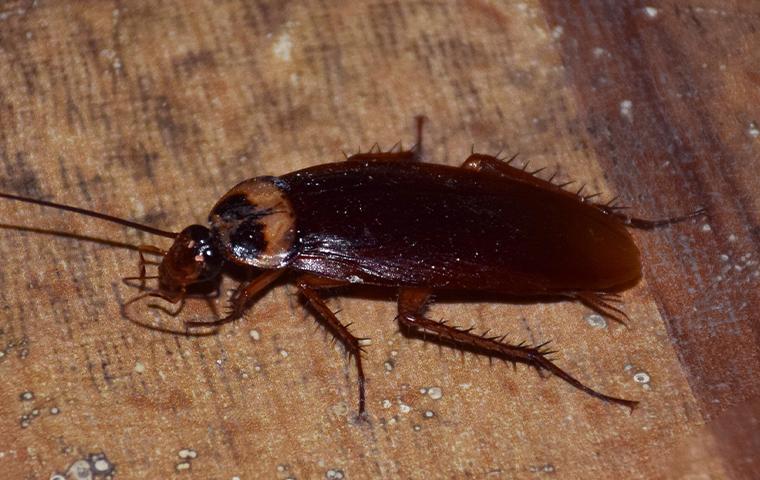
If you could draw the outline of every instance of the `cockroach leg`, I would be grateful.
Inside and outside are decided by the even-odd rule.
[[[490,337],[473,334],[470,329],[462,329],[432,320],[424,316],[424,311],[428,303],[430,291],[421,289],[402,288],[399,293],[398,306],[398,319],[401,326],[410,332],[421,335],[427,332],[436,335],[439,340],[456,348],[471,350],[489,356],[512,362],[518,362],[546,370],[559,377],[574,387],[596,398],[609,402],[625,406],[633,410],[638,402],[605,395],[588,387],[554,364],[547,356],[552,352],[545,349],[545,344],[535,346],[511,345],[504,342],[504,337]]]
[[[410,161],[417,161],[417,154],[413,148],[412,150],[396,151],[385,151],[357,153],[349,156],[345,161],[353,162],[357,162],[373,160],[392,160],[409,162]]]
[[[649,230],[678,223],[689,219],[698,217],[707,214],[707,208],[700,208],[684,215],[661,219],[652,220],[639,218],[627,215],[619,211],[618,207],[603,205],[595,205],[602,211],[621,220],[624,224],[632,228],[645,230]]]
[[[186,326],[191,327],[217,327],[240,319],[252,299],[284,273],[284,269],[266,271],[247,283],[241,283],[235,291],[232,297],[228,312],[225,316],[214,321],[209,322],[197,321],[189,321],[185,322]]]
[[[560,186],[556,185],[549,180],[545,180],[536,176],[543,168],[531,172],[520,168],[513,167],[509,164],[516,158],[516,155],[506,161],[490,155],[473,153],[464,161],[461,167],[467,169],[488,172],[533,185],[543,189],[547,189],[570,196],[579,197],[573,193],[563,190]],[[555,173],[551,179],[553,180]]]
[[[610,302],[620,303],[620,295],[601,292],[576,292],[570,296],[579,301],[596,312],[628,328],[628,322],[630,322],[630,318],[625,311],[611,304]]]
[[[174,299],[170,300],[161,295],[159,292],[151,291],[136,296],[121,305],[121,311],[122,317],[126,319],[130,322],[143,328],[162,333],[174,334],[188,336],[207,336],[217,334],[217,329],[210,330],[202,332],[195,332],[187,330],[178,330],[145,323],[134,319],[128,312],[128,308],[131,304],[148,297],[157,297],[162,298],[175,304],[180,299]]]
[[[165,251],[155,246],[142,244],[138,246],[139,260],[138,264],[139,276],[135,277],[123,277],[122,280],[127,285],[136,287],[140,291],[145,291],[146,287],[145,284],[145,280],[150,279],[157,279],[159,276],[146,276],[146,265],[158,265],[161,263],[150,260],[146,260],[144,254],[144,253],[162,256],[162,257],[166,255]],[[140,284],[137,286],[130,284],[129,281],[139,280]]]
[[[355,337],[349,330],[348,326],[342,324],[318,293],[317,289],[330,288],[345,285],[345,282],[338,282],[309,275],[303,275],[296,280],[299,291],[316,311],[319,318],[323,320],[330,331],[344,346],[348,355],[355,359],[358,375],[359,405],[359,419],[366,419],[365,398],[365,376],[363,371],[361,355],[363,351],[361,343],[364,338]]]
[[[422,144],[424,123],[426,118],[421,115],[415,117],[416,129],[416,143],[408,150],[404,150],[399,142],[386,151],[383,151],[376,142],[368,152],[360,152],[352,155],[346,156],[346,161],[350,161],[389,160],[412,162],[421,160],[423,146]]]

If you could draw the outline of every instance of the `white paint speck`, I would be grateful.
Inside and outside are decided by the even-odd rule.
[[[607,57],[611,56],[607,50],[601,47],[595,47],[592,51],[594,57],[598,59],[606,56]]]
[[[440,387],[431,387],[427,389],[428,396],[432,399],[437,400],[443,397],[442,389]]]
[[[183,471],[188,470],[192,467],[191,466],[189,462],[181,462],[176,465],[176,470],[179,471]]]
[[[435,415],[435,414],[432,410],[428,410],[423,413],[424,418],[429,419],[434,417]]]
[[[350,283],[355,284],[359,284],[364,282],[362,280],[359,276],[355,275],[351,275],[347,278],[349,282]]]
[[[385,410],[386,409],[390,408],[392,405],[391,401],[387,399],[385,399],[384,401],[383,399],[382,406]]]
[[[186,449],[182,449],[178,452],[178,456],[183,459],[192,459],[197,458],[197,454],[196,450],[184,448]]]
[[[754,122],[750,122],[748,129],[748,134],[753,138],[757,138],[760,134],[760,130],[755,122],[753,121]]]
[[[399,411],[403,414],[409,413],[411,411],[411,407],[408,405],[404,403],[400,403],[399,406]]]
[[[641,384],[646,384],[650,382],[650,376],[645,372],[638,372],[633,375],[633,377],[634,381]]]
[[[282,357],[288,357],[289,353],[286,350],[282,349],[281,348],[280,352],[279,352]]]
[[[595,314],[589,314],[586,318],[587,323],[592,327],[599,329],[606,328],[607,324],[606,320],[601,315],[593,313]]]
[[[737,239],[736,235],[732,234],[730,236],[729,234],[728,241],[731,242],[735,242]]]
[[[112,467],[108,460],[107,460],[103,458],[99,458],[101,459],[97,459],[94,463],[93,466],[96,472],[108,472]]]
[[[281,35],[273,45],[273,52],[275,56],[284,61],[289,62],[291,59],[291,53],[293,45],[289,35],[287,32]]]
[[[358,344],[361,346],[368,346],[372,345],[372,339],[368,338],[361,338],[363,339],[359,339]]]
[[[620,114],[629,121],[632,121],[633,117],[633,111],[632,113],[633,104],[631,100],[626,99],[620,102]]]
[[[326,479],[331,480],[341,480],[345,478],[345,475],[343,471],[338,469],[329,469],[326,473]]]
[[[260,332],[258,330],[254,329],[253,329],[249,331],[249,337],[255,341],[259,341],[261,338]]]
[[[56,415],[60,413],[60,409],[57,407],[51,407],[49,411],[51,415]]]
[[[564,30],[562,26],[560,25],[556,25],[553,30],[551,34],[554,39],[558,39],[562,37]]]
[[[23,392],[20,396],[20,399],[23,401],[30,401],[34,399],[34,395],[33,392],[29,391],[25,391],[27,392]]]
[[[140,374],[145,372],[145,365],[139,361],[135,363],[134,370],[136,373],[140,373]]]
[[[710,232],[712,230],[710,225],[708,224],[703,224],[703,226],[701,228],[702,231],[705,232]]]
[[[393,362],[387,361],[385,362],[384,363],[384,369],[388,372],[392,371],[394,368]]]
[[[645,7],[644,6],[644,11],[647,16],[651,18],[656,18],[659,12],[657,8],[649,6]]]

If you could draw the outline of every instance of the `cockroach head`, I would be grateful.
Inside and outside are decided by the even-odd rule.
[[[216,249],[210,230],[202,225],[191,225],[180,232],[159,266],[159,284],[164,292],[183,292],[187,286],[212,280],[220,274],[223,264],[223,258]]]
[[[210,213],[209,220],[213,237],[217,243],[217,248],[229,260],[238,264],[265,269],[273,269],[285,267],[295,252],[295,215],[282,181],[275,177],[258,177],[240,183],[223,196]]]

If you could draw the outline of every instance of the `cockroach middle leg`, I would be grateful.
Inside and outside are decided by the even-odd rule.
[[[416,143],[409,149],[405,151],[399,142],[387,151],[381,151],[379,146],[376,144],[367,152],[361,152],[346,156],[346,161],[389,160],[403,161],[410,162],[418,161],[422,158],[423,148],[423,129],[425,120],[424,116],[420,115],[415,117],[416,133]],[[398,145],[399,150],[395,150]]]
[[[434,335],[441,341],[458,348],[472,350],[482,354],[512,362],[518,362],[546,370],[559,377],[576,388],[594,397],[604,401],[624,405],[632,410],[639,402],[608,396],[586,386],[556,365],[546,357],[549,353],[554,353],[542,348],[546,344],[538,346],[512,345],[504,342],[504,337],[492,337],[482,336],[472,333],[470,329],[463,329],[432,320],[423,315],[430,295],[429,290],[405,288],[400,290],[398,302],[398,319],[402,328],[418,335],[429,333]]]
[[[365,402],[365,376],[363,371],[361,355],[363,351],[361,344],[362,338],[354,336],[349,330],[349,325],[343,325],[317,292],[318,289],[329,288],[344,285],[344,283],[307,275],[303,275],[296,280],[299,291],[308,301],[331,332],[344,346],[348,355],[355,359],[358,375],[359,405],[359,419],[366,418]]]

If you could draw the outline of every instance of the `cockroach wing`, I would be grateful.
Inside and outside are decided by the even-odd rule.
[[[521,295],[559,294],[581,291],[614,291],[629,287],[641,277],[639,252],[622,222],[571,196],[502,176],[461,168],[421,163],[376,160],[365,162],[348,162],[320,165],[280,177],[293,207],[299,245],[290,267],[333,279],[386,286],[418,286],[442,290],[476,290]]]

